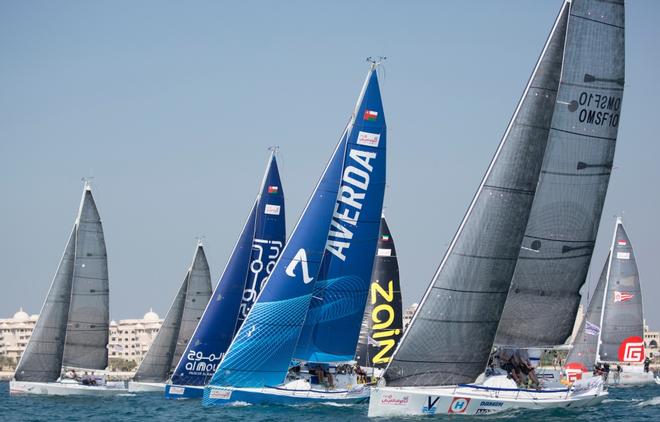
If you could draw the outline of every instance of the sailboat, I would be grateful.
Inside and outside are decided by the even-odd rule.
[[[367,374],[371,373],[374,378],[378,378],[390,360],[403,331],[403,325],[402,304],[398,262],[393,238],[384,216],[381,218],[378,244],[372,274],[368,298],[364,313],[355,359],[359,365],[365,368]]]
[[[372,266],[376,251],[385,185],[386,143],[386,126],[376,70],[379,62],[373,61],[354,111],[323,173],[271,275],[204,392],[203,405],[221,405],[235,402],[288,404],[318,402],[360,402],[368,399],[368,388],[357,382],[356,374],[342,373],[353,361],[370,283]]]
[[[192,262],[158,333],[128,386],[129,392],[164,392],[166,383],[188,344],[191,337],[211,296],[212,291],[210,271],[204,250],[202,242],[198,240]]]
[[[555,207],[565,216],[592,213],[595,206],[577,192],[573,203],[562,203],[560,192],[562,188],[542,178],[549,174],[569,176],[586,169],[589,177],[611,170],[611,163],[593,162],[593,145],[607,142],[614,143],[618,126],[624,70],[624,1],[567,0],[563,4],[537,64],[504,136],[468,210],[393,357],[384,374],[384,382],[371,393],[369,416],[387,416],[437,414],[490,414],[513,408],[579,407],[601,402],[606,394],[601,380],[578,381],[570,388],[523,389],[505,376],[488,377],[481,385],[473,383],[486,368],[520,259],[521,249],[539,250],[551,236],[527,239],[528,223],[552,221]],[[540,308],[542,318],[553,320],[554,314]]]
[[[175,367],[171,379],[165,387],[165,397],[170,398],[201,398],[204,386],[209,382],[235,334],[239,329],[271,272],[284,247],[286,229],[284,195],[276,158],[276,148],[272,148],[258,194],[216,289],[203,314],[185,350],[175,362]]]
[[[83,371],[104,371],[108,364],[109,308],[109,290],[107,256],[101,220],[93,197],[90,183],[86,180],[77,218],[35,327],[10,383],[10,394],[71,395],[87,395],[102,396],[113,395],[127,391],[123,382],[106,382],[103,378],[90,375],[84,376]],[[70,377],[61,376],[68,368]],[[74,373],[77,368],[78,376]]]
[[[566,359],[567,374],[573,378],[588,378],[596,363],[606,363],[610,365],[608,380],[610,386],[622,386],[654,384],[653,372],[645,372],[643,364],[645,358],[642,295],[639,274],[634,253],[630,239],[623,225],[621,218],[617,218],[608,258],[584,320],[581,324],[573,346]],[[615,375],[616,365],[622,367],[622,372]]]

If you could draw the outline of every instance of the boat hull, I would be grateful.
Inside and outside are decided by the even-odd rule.
[[[376,387],[372,389],[369,408],[368,417],[379,417],[458,414],[463,415],[485,415],[497,413],[513,409],[534,409],[567,408],[591,406],[600,402],[606,397],[607,393],[602,390],[602,383],[594,383],[599,385],[579,391],[565,389],[549,390],[526,390],[491,388],[480,386],[420,387]]]
[[[165,391],[165,383],[160,383],[142,382],[132,381],[132,380],[128,382],[128,391],[131,393],[161,393]]]
[[[203,404],[206,406],[227,405],[235,403],[292,405],[309,404],[335,403],[354,404],[364,403],[369,400],[370,390],[369,386],[358,389],[337,391],[303,390],[294,390],[277,387],[253,388],[215,387],[206,387],[204,391]]]
[[[204,386],[178,385],[173,385],[169,384],[165,386],[165,398],[170,399],[181,399],[202,398],[204,391]]]
[[[88,386],[76,383],[44,382],[29,382],[12,380],[10,383],[10,394],[31,394],[57,396],[95,396],[97,397],[110,396],[127,393],[129,391],[124,387],[119,387],[124,383],[119,383],[108,386]]]

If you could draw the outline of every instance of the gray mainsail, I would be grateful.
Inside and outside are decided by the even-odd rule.
[[[496,339],[496,344],[525,347],[562,345],[571,334],[581,297],[579,291],[585,281],[590,264],[613,163],[624,84],[624,1],[574,0],[569,4],[570,12],[566,36],[562,75],[541,175],[516,269]]]
[[[108,361],[109,311],[109,295],[108,272],[106,249],[100,216],[92,196],[91,187],[86,185],[77,222],[77,229],[75,247],[75,258],[68,321],[62,366],[92,369],[106,369]]]
[[[176,342],[181,324],[181,320],[185,303],[189,277],[189,273],[187,273],[182,284],[175,297],[157,334],[133,378],[135,381],[144,382],[165,382],[168,378],[171,367],[176,346]]]
[[[139,367],[133,379],[140,382],[165,382],[181,357],[211,295],[211,281],[209,267],[202,245],[198,243],[192,263],[156,337]]]
[[[589,371],[592,371],[595,363],[600,329],[600,323],[602,311],[603,297],[607,282],[607,270],[610,258],[608,253],[608,257],[604,265],[600,277],[588,306],[587,311],[574,340],[572,349],[570,350],[566,359],[566,363],[580,363],[586,367]]]
[[[476,194],[434,278],[424,296],[385,374],[387,384],[394,386],[419,386],[442,385],[472,382],[485,369],[510,285],[533,201],[549,133],[561,71],[568,7],[564,4],[525,91]]]
[[[176,347],[170,365],[170,371],[173,372],[200,320],[212,293],[212,284],[209,266],[202,244],[199,244],[196,251],[189,273],[183,313],[181,319],[180,327],[176,341]]]
[[[603,304],[603,312],[601,321],[600,344],[598,350],[598,360],[604,362],[640,362],[644,359],[643,346],[643,315],[641,289],[639,279],[639,275],[634,253],[628,236],[623,226],[621,219],[617,219],[608,270],[606,292]],[[638,340],[630,339],[637,336]]]
[[[61,372],[62,361],[70,301],[75,251],[76,224],[73,229],[47,296],[41,310],[39,318],[15,372],[15,380],[20,381],[43,382],[52,382],[57,380]]]

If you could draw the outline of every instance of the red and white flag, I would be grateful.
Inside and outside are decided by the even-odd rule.
[[[617,241],[617,244],[620,246],[627,246],[627,241],[625,239],[621,239]]]
[[[632,294],[627,292],[623,292],[615,291],[614,293],[615,295],[614,300],[615,304],[617,302],[625,302],[632,299],[635,296]]]

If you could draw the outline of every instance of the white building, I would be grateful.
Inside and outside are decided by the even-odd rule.
[[[117,321],[111,321],[110,326],[109,351],[109,358],[115,358],[135,361],[139,364],[144,357],[157,334],[163,322],[156,313],[151,310],[146,313],[142,319],[126,319]]]
[[[10,318],[0,319],[0,355],[18,361],[26,347],[30,337],[38,319],[38,315],[29,315],[21,308]]]
[[[403,320],[403,324],[404,330],[405,331],[408,327],[418,306],[418,303],[414,303],[404,310]]]
[[[140,363],[164,321],[156,313],[151,310],[141,319],[129,319],[110,322],[109,337],[109,357],[136,361]],[[38,319],[38,315],[29,315],[21,308],[12,318],[0,319],[0,356],[13,359],[17,363],[26,347]]]
[[[659,349],[660,343],[660,331],[651,331],[646,323],[646,320],[644,320],[644,339],[646,354],[650,357],[656,356],[660,353]]]

